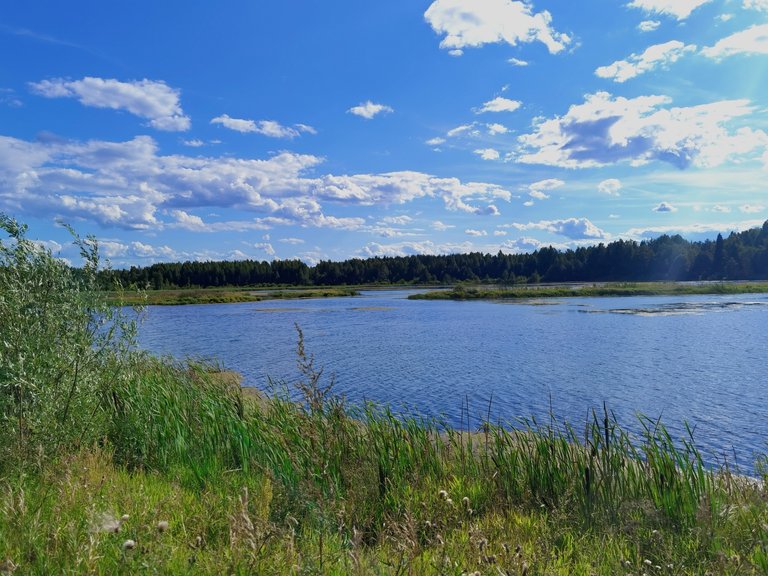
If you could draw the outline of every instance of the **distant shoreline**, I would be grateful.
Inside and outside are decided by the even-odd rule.
[[[545,285],[516,286],[505,288],[476,286],[472,287],[458,286],[448,290],[437,290],[411,295],[407,298],[414,300],[520,300],[536,298],[631,296],[698,295],[759,294],[768,293],[768,282],[672,282],[666,283],[654,282],[652,283],[604,283],[569,285]]]

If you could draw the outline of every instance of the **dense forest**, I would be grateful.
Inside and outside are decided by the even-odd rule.
[[[720,234],[715,241],[690,242],[678,235],[667,235],[641,242],[626,240],[562,251],[549,247],[527,254],[488,254],[478,253],[392,257],[355,258],[341,262],[324,261],[311,267],[299,260],[194,262],[164,263],[107,272],[123,284],[154,288],[294,285],[335,285],[436,283],[447,284],[463,281],[497,282],[502,284],[580,281],[654,281],[768,279],[768,220],[761,227],[730,234],[725,240]]]

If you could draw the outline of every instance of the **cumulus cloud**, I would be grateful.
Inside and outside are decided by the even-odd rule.
[[[506,61],[513,66],[521,67],[525,67],[529,65],[529,62],[516,58],[512,57],[514,58],[510,58]]]
[[[484,149],[478,149],[474,150],[474,153],[481,157],[484,160],[496,160],[500,158],[500,155],[498,151],[492,148],[486,148]]]
[[[718,166],[727,161],[765,150],[768,145],[768,133],[744,126],[729,132],[728,123],[735,119],[751,115],[755,110],[748,99],[728,100],[688,107],[664,107],[671,103],[671,98],[662,95],[641,96],[634,98],[614,97],[605,91],[585,96],[585,103],[571,106],[565,115],[535,121],[533,133],[521,135],[518,139],[519,148],[508,155],[507,159],[523,163],[551,165],[569,168],[599,167],[625,161],[637,166],[660,160],[683,169],[692,165],[704,167]]]
[[[273,138],[292,139],[298,136],[303,132],[312,134],[316,134],[316,130],[310,126],[303,124],[297,124],[293,127],[282,126],[279,122],[271,120],[265,120],[255,121],[248,119],[243,119],[233,118],[226,114],[224,114],[212,119],[210,123],[224,126],[225,128],[243,133],[256,133]]]
[[[485,230],[469,229],[465,229],[465,234],[475,237],[482,237],[487,236],[487,232]]]
[[[660,21],[654,20],[645,20],[640,22],[637,27],[639,31],[644,32],[649,32],[654,31],[660,27]]]
[[[466,253],[476,249],[470,242],[456,244],[456,243],[437,244],[431,241],[425,241],[423,242],[405,242],[389,244],[371,243],[367,244],[359,253],[364,257],[387,256],[432,255],[459,253]]]
[[[695,52],[696,45],[686,45],[678,41],[670,41],[665,43],[651,46],[641,54],[632,54],[625,60],[616,61],[609,65],[597,68],[594,73],[599,77],[611,79],[618,83],[622,83],[641,74],[651,71],[658,67],[664,67],[675,62],[687,53]]]
[[[673,17],[679,20],[685,20],[696,9],[701,6],[710,2],[712,0],[632,0],[627,6],[641,9],[649,13],[656,13]]]
[[[434,138],[427,140],[425,143],[430,146],[439,146],[445,143],[447,141],[443,138],[439,137],[434,137]]]
[[[479,108],[475,110],[476,114],[491,112],[512,112],[518,109],[522,104],[521,102],[503,97],[498,97],[486,102]]]
[[[197,147],[201,147],[205,145],[205,142],[201,140],[197,139],[192,139],[190,140],[182,140],[181,143],[186,146],[195,148]]]
[[[489,134],[492,135],[505,134],[510,130],[505,126],[498,123],[492,123],[486,125]]]
[[[232,208],[261,214],[260,220],[225,223],[239,229],[254,229],[272,225],[293,224],[322,228],[360,229],[365,219],[335,216],[326,213],[327,205],[398,205],[421,199],[433,199],[443,203],[447,210],[482,215],[495,215],[500,212],[494,202],[511,200],[511,193],[499,185],[479,182],[463,182],[456,178],[439,178],[425,173],[405,171],[378,174],[310,175],[323,160],[311,155],[283,152],[264,159],[247,159],[228,157],[197,157],[158,154],[156,141],[144,135],[125,142],[90,141],[86,142],[32,142],[0,136],[0,210],[20,214],[63,216],[68,219],[86,218],[108,227],[116,226],[131,229],[158,229],[169,226],[208,231],[223,223],[207,223],[193,213],[200,208]]]
[[[557,234],[568,238],[572,240],[595,239],[606,239],[608,235],[586,218],[569,218],[561,220],[544,220],[537,222],[530,222],[526,224],[514,223],[505,226],[517,229],[522,231],[539,230]]]
[[[617,179],[608,179],[601,181],[598,185],[598,191],[604,194],[615,196],[619,196],[619,192],[622,187],[621,181]]]
[[[393,108],[384,104],[374,103],[369,100],[351,108],[346,111],[352,114],[369,120],[382,113],[390,113],[394,112]]]
[[[714,45],[710,47],[706,47],[700,52],[705,56],[717,60],[738,54],[756,55],[757,54],[768,54],[768,24],[755,25],[745,30],[737,32],[719,41]]]
[[[528,253],[533,252],[541,248],[543,244],[537,239],[530,237],[522,237],[515,240],[511,240],[504,242],[501,249],[515,253]]]
[[[139,117],[149,120],[149,125],[159,130],[168,131],[187,131],[191,125],[190,118],[184,114],[180,104],[179,91],[168,86],[165,82],[148,80],[124,82],[113,79],[105,79],[94,77],[86,77],[80,80],[71,81],[62,79],[45,80],[30,84],[31,89],[37,94],[49,98],[76,98],[81,104],[92,107],[125,110]]]
[[[568,35],[558,32],[552,28],[552,17],[548,11],[534,13],[531,6],[525,2],[513,0],[474,0],[470,3],[463,0],[435,0],[424,14],[426,20],[437,34],[445,35],[439,46],[447,51],[504,42],[513,46],[518,44],[538,41],[544,44],[551,54],[561,52],[571,41]]]
[[[667,202],[661,202],[660,204],[653,208],[653,211],[664,213],[675,212],[679,209]]]
[[[559,188],[565,185],[565,182],[559,179],[546,179],[532,183],[528,186],[529,190],[529,196],[540,200],[549,198],[549,195],[544,192]]]

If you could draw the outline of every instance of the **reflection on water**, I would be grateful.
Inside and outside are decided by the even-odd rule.
[[[270,378],[290,382],[296,380],[296,323],[303,329],[307,349],[329,376],[336,375],[336,390],[353,401],[374,400],[427,415],[443,415],[451,425],[462,425],[462,403],[469,402],[474,427],[485,417],[491,397],[491,419],[504,423],[523,417],[546,419],[550,406],[559,417],[579,426],[592,408],[600,408],[605,401],[623,424],[637,429],[636,413],[662,418],[677,436],[683,436],[686,419],[696,428],[696,440],[707,452],[711,463],[727,451],[731,463],[735,452],[740,464],[750,466],[755,452],[768,453],[768,406],[764,392],[768,377],[768,296],[730,296],[574,298],[501,305],[493,302],[408,301],[406,291],[367,292],[358,297],[286,302],[273,301],[239,304],[149,308],[139,336],[143,348],[178,357],[213,358],[244,375],[246,385],[266,388]]]

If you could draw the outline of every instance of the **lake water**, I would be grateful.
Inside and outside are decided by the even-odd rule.
[[[266,389],[269,378],[290,382],[296,380],[296,322],[304,332],[306,348],[328,375],[335,374],[335,390],[355,401],[370,399],[425,415],[443,415],[454,427],[462,423],[462,405],[468,401],[473,429],[490,409],[492,421],[508,422],[531,416],[547,421],[550,407],[557,416],[581,427],[592,407],[601,410],[604,402],[627,428],[638,429],[636,413],[661,419],[676,436],[682,435],[684,420],[695,427],[695,440],[711,464],[722,460],[723,456],[749,470],[756,455],[768,453],[768,295],[665,297],[577,298],[506,303],[497,302],[407,301],[408,291],[371,291],[354,298],[149,308],[139,334],[140,346],[156,353],[218,360],[224,367],[243,373],[246,384]]]

